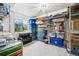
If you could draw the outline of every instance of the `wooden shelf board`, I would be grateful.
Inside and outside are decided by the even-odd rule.
[[[79,34],[79,31],[72,31],[69,33],[75,33]]]

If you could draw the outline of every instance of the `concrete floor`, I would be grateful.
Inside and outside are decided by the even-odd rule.
[[[68,56],[68,54],[66,50],[66,49],[52,45],[49,45],[39,41],[34,41],[32,42],[23,46],[25,47],[23,48],[24,50],[23,51],[23,55],[26,56]]]

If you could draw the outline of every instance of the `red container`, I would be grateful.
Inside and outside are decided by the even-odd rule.
[[[11,54],[10,56],[19,56],[17,55],[22,54],[23,50],[24,49],[21,49]]]
[[[72,13],[73,12],[75,12],[79,11],[79,8],[71,8]]]

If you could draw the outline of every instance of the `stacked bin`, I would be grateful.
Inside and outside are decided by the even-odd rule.
[[[43,28],[38,28],[37,35],[38,40],[43,41],[44,41],[44,36],[45,36]]]
[[[33,18],[31,19],[30,19],[31,31],[32,35],[31,33],[32,39],[32,40],[36,40],[37,38],[36,34],[37,36],[37,29],[36,20],[37,19]]]

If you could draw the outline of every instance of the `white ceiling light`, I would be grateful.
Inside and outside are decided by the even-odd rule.
[[[40,3],[38,8],[40,13],[41,12],[43,13],[41,14],[47,13],[48,5],[47,3]]]
[[[43,8],[46,8],[48,6],[46,5],[48,4],[45,3],[41,4],[42,9]]]

